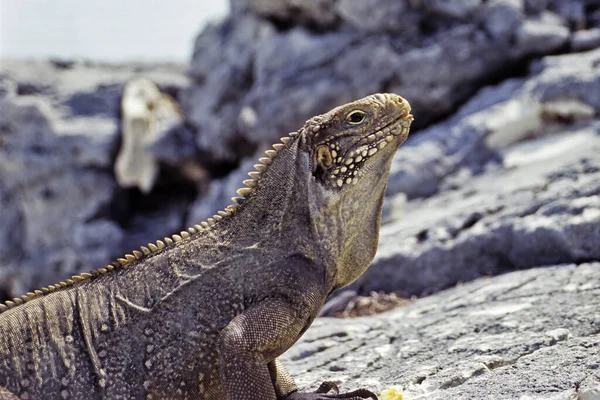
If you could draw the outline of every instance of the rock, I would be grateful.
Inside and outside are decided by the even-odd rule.
[[[121,105],[121,130],[123,138],[120,150],[115,162],[115,174],[120,187],[138,187],[143,193],[147,193],[152,189],[159,171],[158,161],[152,152],[148,148],[160,138],[166,136],[173,127],[181,124],[183,119],[176,101],[170,96],[161,92],[156,84],[146,78],[141,78],[130,81],[125,85]]]
[[[201,222],[214,215],[220,210],[224,209],[228,205],[233,203],[231,198],[237,196],[236,192],[239,188],[244,187],[243,180],[248,179],[248,172],[254,171],[253,165],[257,163],[258,158],[263,156],[262,154],[247,159],[234,171],[225,178],[211,181],[207,190],[200,195],[191,206],[188,214],[187,225],[192,226]]]
[[[549,0],[526,0],[525,3],[525,7],[526,11],[530,14],[538,14],[548,8],[548,6]]]
[[[518,75],[526,62],[535,57],[567,50],[571,36],[571,21],[576,12],[553,1],[493,0],[414,1],[405,0],[363,1],[341,0],[334,2],[289,0],[277,2],[258,0],[238,0],[233,3],[231,16],[219,24],[208,27],[197,39],[190,72],[193,83],[181,98],[187,124],[197,132],[197,145],[216,163],[234,163],[300,126],[308,118],[334,106],[373,92],[388,91],[400,93],[411,101],[416,118],[412,130],[417,130],[448,116],[486,83]]]
[[[227,143],[235,143],[237,128],[235,124],[244,105],[239,102],[239,90],[249,87],[254,78],[252,73],[253,55],[267,38],[272,35],[273,29],[270,24],[261,23],[253,16],[244,15],[237,20],[235,26],[231,22],[219,25],[209,25],[196,41],[194,52],[194,61],[189,68],[189,75],[198,84],[184,91],[179,99],[188,123],[199,133],[196,138],[198,147],[205,150],[213,160],[236,160],[237,154]]]
[[[594,49],[600,47],[600,28],[596,28],[592,29],[574,32],[571,38],[571,48],[575,51],[579,52]]]
[[[592,14],[587,15],[587,21],[590,27],[592,27],[596,28],[600,27],[600,9],[598,9],[591,13]]]
[[[481,0],[424,0],[423,3],[425,8],[437,14],[461,19],[469,16],[481,6],[482,2]]]
[[[407,23],[407,19],[411,17],[417,17],[417,22],[420,17],[416,11],[412,9],[405,1],[389,2],[382,2],[378,0],[367,0],[358,2],[351,0],[339,0],[336,5],[336,11],[340,16],[342,20],[355,29],[360,31],[377,32],[387,31],[408,34],[413,33],[417,33],[416,23],[412,24]]]
[[[599,400],[600,398],[600,386],[599,386],[595,388],[589,388],[581,390],[578,396],[578,400]]]
[[[82,62],[35,61],[3,60],[0,69],[0,203],[0,242],[0,297],[5,298],[20,295],[29,290],[54,283],[60,278],[100,267],[122,253],[127,234],[126,219],[144,212],[133,209],[123,210],[123,198],[127,196],[119,189],[112,172],[115,153],[119,140],[119,105],[124,83],[143,74],[158,82],[161,89],[175,94],[186,81],[182,68],[167,65],[153,66],[145,65],[115,66]]]
[[[477,399],[500,398],[541,399],[593,398],[600,385],[598,370],[600,363],[600,313],[600,286],[599,263],[564,265],[515,272],[491,278],[481,278],[379,315],[345,320],[326,318],[318,319],[299,342],[282,356],[282,361],[287,366],[301,388],[312,391],[324,380],[341,381],[343,391],[364,387],[380,392],[391,386],[403,387],[405,399]]]
[[[494,171],[462,180],[460,186],[423,201],[417,200],[408,205],[405,219],[382,227],[379,250],[373,264],[353,287],[363,294],[373,290],[401,291],[407,295],[420,294],[445,288],[458,282],[471,280],[478,276],[496,274],[507,271],[564,262],[577,262],[600,257],[596,243],[600,238],[598,228],[600,224],[600,184],[599,135],[600,123],[583,129],[564,133],[563,136],[531,148],[521,147],[506,155],[512,166],[509,172]]]
[[[7,298],[19,288],[26,289],[22,285],[22,281],[19,279],[17,265],[11,265],[14,257],[23,257],[23,252],[24,230],[21,221],[23,217],[19,205],[19,201],[18,197],[6,188],[0,179],[0,220],[2,223],[0,226],[0,253],[0,284],[0,297]]]
[[[5,79],[1,80],[0,81],[0,100],[6,97],[14,95],[16,93],[17,87],[16,83]]]
[[[527,54],[548,54],[555,50],[560,48],[566,44],[569,38],[569,29],[562,25],[560,20],[550,13],[544,13],[539,20],[527,20],[519,27],[516,37],[518,50]]]
[[[320,25],[328,25],[333,23],[336,19],[336,15],[333,11],[332,1],[326,0],[315,0],[311,1],[295,0],[287,0],[274,2],[269,0],[247,0],[248,8],[258,15],[280,21],[287,21],[292,20],[302,23],[314,23]]]
[[[1,140],[3,144],[0,148],[0,178],[8,204],[6,220],[14,223],[2,226],[0,235],[9,238],[2,247],[2,267],[17,271],[20,280],[26,287],[39,280],[47,281],[48,277],[60,272],[68,273],[81,268],[78,260],[89,248],[74,246],[69,243],[74,229],[80,224],[93,219],[110,201],[114,192],[114,186],[108,173],[102,171],[110,162],[110,153],[114,138],[94,117],[88,123],[94,126],[90,132],[80,133],[72,132],[80,122],[74,120],[64,124],[57,120],[56,113],[47,99],[39,96],[8,96],[1,101],[0,112]],[[110,236],[103,245],[106,249],[112,244]]]
[[[523,19],[523,6],[521,1],[517,0],[510,1],[504,0],[494,0],[489,3],[487,11],[479,15],[487,33],[488,33],[497,41],[503,42],[509,40]]]
[[[586,1],[584,0],[565,1],[559,0],[549,0],[548,9],[560,15],[568,23],[579,29],[586,25],[587,14],[592,14],[590,13],[586,13]]]
[[[600,114],[600,73],[596,67],[600,59],[600,49],[585,53],[544,58],[532,66],[529,78],[508,80],[495,87],[484,88],[472,98],[451,118],[410,137],[394,159],[388,187],[388,194],[404,193],[410,198],[429,196],[437,192],[443,180],[460,170],[467,169],[474,174],[481,173],[488,164],[501,161],[501,149],[519,142],[531,136],[545,136],[565,128],[559,123],[584,121]]]
[[[198,151],[195,145],[195,134],[187,128],[181,118],[181,114],[172,114],[173,118],[156,133],[158,133],[153,140],[147,143],[144,148],[155,157],[157,161],[175,166],[179,166],[188,160],[193,162],[199,159]]]

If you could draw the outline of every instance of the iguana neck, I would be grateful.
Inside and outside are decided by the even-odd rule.
[[[349,199],[329,195],[326,189],[316,183],[311,171],[310,161],[304,147],[309,146],[301,134],[285,145],[272,159],[270,164],[257,180],[256,185],[239,207],[237,211],[217,224],[220,234],[226,235],[228,243],[244,248],[253,247],[279,254],[278,249],[285,249],[286,254],[300,254],[326,267],[329,289],[333,290],[348,285],[360,276],[370,264],[375,255],[387,177],[386,170],[365,192],[365,198]]]
[[[239,243],[243,245],[251,245],[260,240],[261,247],[274,249],[295,243],[299,243],[297,239],[309,235],[310,225],[305,222],[310,218],[306,186],[306,180],[309,173],[308,162],[298,149],[300,138],[296,137],[288,143],[272,157],[271,162],[256,180],[256,184],[233,214],[219,222],[215,227],[219,229],[232,240],[240,240],[249,243]]]

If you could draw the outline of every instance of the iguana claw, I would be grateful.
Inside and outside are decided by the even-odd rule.
[[[285,397],[283,400],[321,400],[334,399],[357,400],[363,400],[367,399],[378,400],[377,395],[366,389],[360,389],[350,392],[340,394],[338,386],[333,382],[327,381],[322,383],[318,389],[313,393],[306,393],[294,392]]]

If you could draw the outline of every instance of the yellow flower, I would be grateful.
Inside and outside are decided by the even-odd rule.
[[[382,392],[380,396],[380,400],[404,400],[404,398],[402,392],[402,388],[399,386],[392,386]]]

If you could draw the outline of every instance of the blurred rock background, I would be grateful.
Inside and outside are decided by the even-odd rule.
[[[97,268],[128,251],[201,221],[227,204],[261,152],[288,132],[297,129],[309,117],[373,92],[396,92],[410,100],[415,118],[411,136],[395,157],[386,200],[379,252],[370,270],[325,310],[326,315],[337,314],[357,295],[378,291],[410,297],[431,294],[467,281],[511,271],[567,264],[574,275],[583,264],[592,287],[581,284],[586,295],[600,294],[598,263],[600,259],[600,3],[596,0],[230,0],[231,12],[224,20],[207,25],[196,39],[189,63],[110,63],[70,60],[1,60],[0,76],[0,299],[12,297],[79,272]],[[465,367],[459,352],[411,380],[420,394],[464,386],[458,377],[481,375],[480,365]],[[153,132],[132,147],[144,153],[144,167],[134,178],[121,176],[116,166],[128,134],[127,115],[138,115]],[[332,377],[357,378],[365,365],[386,369],[385,358],[336,367],[340,354],[328,354]],[[481,367],[488,370],[508,365],[532,349],[515,341],[492,353],[496,358]],[[586,328],[575,333],[597,336],[591,347],[600,348],[598,308],[580,314]],[[122,103],[125,84],[145,77],[157,85]],[[596,381],[571,378],[564,386],[570,397],[600,382],[594,362]],[[424,390],[421,382],[456,362],[452,377]],[[357,347],[335,331],[310,340],[325,347],[340,342]],[[305,384],[318,380],[300,355],[290,356],[298,370],[309,371]],[[506,287],[520,288],[528,278],[512,274],[515,280],[490,298],[501,298]],[[567,339],[569,332],[549,333],[552,345]],[[382,347],[395,330],[406,326],[385,326]],[[391,375],[372,384],[382,388],[393,380]],[[545,271],[546,280],[544,288],[559,278]],[[359,323],[344,332],[363,332]],[[542,347],[541,335],[530,346]],[[465,332],[448,334],[452,341]],[[488,332],[491,336],[515,326]],[[368,328],[361,337],[370,342]]]

